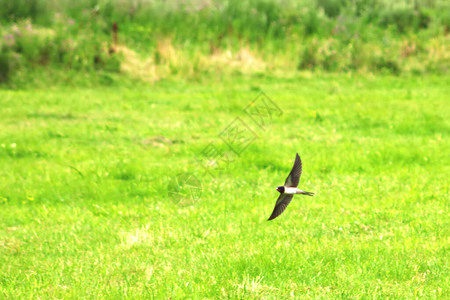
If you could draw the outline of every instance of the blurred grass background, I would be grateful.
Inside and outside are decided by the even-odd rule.
[[[221,81],[185,82],[181,80],[164,80],[154,84],[86,88],[56,87],[48,89],[0,90],[0,179],[0,299],[233,299],[412,299],[446,299],[449,294],[449,206],[450,138],[449,80],[440,75],[420,76],[375,76],[320,74],[309,77],[303,74],[290,78],[225,78]],[[218,166],[213,179],[197,161],[208,144],[226,147],[218,135],[238,116],[258,133],[258,139],[226,167]],[[316,197],[297,197],[278,219],[267,222],[278,194],[274,188],[282,183],[290,170],[295,152],[299,152],[304,162],[300,188],[316,192]],[[259,86],[285,113],[267,121],[266,131],[259,129],[242,111],[256,95]],[[169,185],[177,174],[191,172],[200,180],[203,188],[201,199],[191,205],[180,205],[170,193]]]
[[[398,75],[403,73],[426,74],[447,74],[450,60],[450,5],[448,1],[438,0],[395,1],[379,0],[308,0],[304,1],[278,0],[210,1],[206,0],[164,1],[83,0],[75,2],[67,0],[0,0],[0,83],[14,87],[49,84],[110,84],[128,77],[134,80],[153,81],[175,76],[192,79],[226,74],[294,72],[306,69],[335,72],[372,72]],[[117,26],[117,39],[114,38],[113,26]]]
[[[418,298],[447,299],[449,294],[449,238],[450,109],[449,103],[450,1],[321,0],[137,1],[0,0],[0,235],[0,299],[99,299],[146,298],[268,299],[305,298],[334,299],[403,299]],[[248,149],[212,178],[198,162],[208,144],[227,150],[219,135],[236,117],[244,119],[259,137]],[[304,161],[301,188],[317,193],[313,198],[298,197],[278,220],[266,222],[277,197],[275,187],[284,181],[297,151]],[[273,117],[264,131],[246,117],[244,110],[262,90],[283,110],[283,116]],[[180,174],[193,173],[202,184],[202,196],[193,205],[180,204],[170,193],[173,180]]]

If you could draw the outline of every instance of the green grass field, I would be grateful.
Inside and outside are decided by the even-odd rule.
[[[0,298],[22,299],[77,298],[251,298],[357,298],[396,299],[421,297],[443,299],[449,296],[449,215],[450,133],[449,78],[444,76],[406,77],[314,74],[303,73],[290,77],[226,77],[222,81],[206,80],[195,83],[164,80],[153,85],[124,86],[77,89],[66,87],[20,91],[0,90],[0,264]],[[298,196],[278,219],[267,222],[278,195],[274,188],[282,184],[291,168],[297,151],[303,159],[303,172],[300,188],[317,193],[314,198]],[[237,118],[245,122],[258,137],[239,155],[232,155],[221,137],[224,129]],[[244,111],[261,90],[284,112],[267,119],[263,128],[257,126]],[[171,193],[175,176],[185,172],[192,174],[200,181],[203,191],[199,199],[174,197]],[[212,163],[213,178],[197,161],[211,145],[229,154],[227,163]]]

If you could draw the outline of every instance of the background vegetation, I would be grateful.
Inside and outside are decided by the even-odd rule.
[[[37,70],[46,72],[50,82],[72,82],[76,74],[91,75],[89,81],[111,83],[117,74],[125,74],[134,79],[152,81],[173,76],[188,78],[233,72],[242,73],[288,72],[307,69],[316,69],[336,72],[341,71],[378,72],[395,74],[406,73],[447,73],[450,59],[449,46],[450,6],[447,1],[319,0],[296,1],[258,0],[202,1],[132,1],[110,0],[100,1],[0,0],[1,39],[0,46],[0,81],[18,86],[43,79],[33,73]],[[113,42],[113,23],[118,25],[118,42]]]
[[[0,0],[0,299],[142,299],[216,298],[273,299],[300,298],[341,299],[447,299],[450,293],[449,244],[450,104],[449,49],[450,1],[320,0],[136,1]],[[314,197],[297,197],[280,217],[267,223],[278,195],[274,188],[283,183],[298,151],[304,163],[300,188],[317,193]],[[236,118],[242,119],[257,136],[243,153],[228,157],[224,167],[221,152],[232,153],[219,135]],[[262,107],[250,104],[263,91],[283,112],[267,118],[262,129],[243,112],[245,107]],[[182,190],[174,179],[185,173],[193,174],[203,189],[199,198],[191,198],[186,184]],[[220,157],[206,157],[208,166],[214,167],[214,178],[198,163],[209,144],[217,148]]]

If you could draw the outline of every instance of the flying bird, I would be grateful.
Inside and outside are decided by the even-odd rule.
[[[301,190],[297,188],[298,184],[299,184],[300,178],[302,171],[302,163],[300,157],[297,152],[295,161],[293,167],[284,184],[284,186],[279,186],[275,189],[281,194],[278,198],[274,209],[271,215],[268,220],[272,220],[279,216],[286,208],[289,204],[293,198],[294,194],[300,194],[304,195],[313,196],[314,193]]]

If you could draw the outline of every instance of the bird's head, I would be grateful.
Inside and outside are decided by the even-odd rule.
[[[276,188],[277,191],[281,193],[284,193],[285,189],[284,186],[280,186]]]

